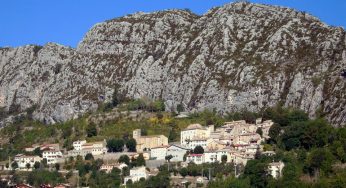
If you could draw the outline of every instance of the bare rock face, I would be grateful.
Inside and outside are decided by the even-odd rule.
[[[121,84],[121,92],[132,98],[148,97],[154,99],[163,98],[167,110],[174,110],[178,104],[183,104],[187,110],[215,109],[221,112],[236,111],[246,109],[252,111],[259,111],[280,102],[287,106],[297,107],[307,111],[312,118],[318,113],[324,113],[330,122],[338,126],[346,123],[345,95],[346,87],[346,44],[345,31],[341,28],[328,26],[311,15],[286,8],[247,3],[234,3],[213,9],[200,17],[188,11],[173,10],[150,13],[138,13],[96,24],[86,35],[76,49],[50,43],[42,47],[36,46],[25,46],[17,48],[0,48],[0,106],[6,107],[10,111],[24,111],[34,105],[37,106],[33,118],[50,123],[64,121],[96,109],[101,95],[109,100],[116,84]]]

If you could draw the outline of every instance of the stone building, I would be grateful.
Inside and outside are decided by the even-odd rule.
[[[133,131],[133,137],[136,141],[137,144],[136,147],[137,152],[142,152],[147,149],[155,148],[156,147],[168,145],[168,139],[166,136],[162,135],[158,135],[142,136],[141,134],[141,130],[139,129],[137,129]]]

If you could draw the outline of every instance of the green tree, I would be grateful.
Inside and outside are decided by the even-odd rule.
[[[132,152],[136,152],[136,146],[137,144],[135,139],[132,138],[126,141],[126,146],[128,150],[128,151]]]
[[[41,152],[40,147],[38,147],[34,149],[33,153],[34,155],[42,157],[42,150]]]
[[[321,170],[326,173],[328,174],[329,173],[332,171],[332,165],[334,160],[334,156],[332,154],[328,149],[322,148],[316,148],[318,149],[314,149],[308,156],[306,164],[306,167],[310,173],[311,174],[318,172]]]
[[[41,164],[41,163],[37,161],[35,162],[33,167],[35,168],[33,169],[39,169]]]
[[[129,179],[126,183],[126,185],[132,185],[133,183],[131,179]]]
[[[52,172],[45,170],[34,170],[28,174],[27,182],[31,185],[38,187],[42,184],[46,183],[55,184],[62,182],[66,181],[65,180],[61,175],[61,174],[56,171],[52,171]]]
[[[262,138],[263,134],[263,131],[261,127],[259,127],[258,129],[257,127],[256,133],[258,133]]]
[[[188,169],[184,167],[185,168],[181,168],[179,172],[181,176],[183,176],[184,177],[188,175]]]
[[[13,169],[17,169],[18,168],[18,164],[15,160],[11,165],[12,170]]]
[[[48,165],[47,158],[43,158],[43,161],[42,159],[41,163],[44,168],[48,167]]]
[[[270,127],[269,132],[269,136],[271,139],[272,140],[276,143],[278,142],[278,138],[280,134],[281,130],[281,128],[279,124],[275,123]]]
[[[136,166],[145,166],[146,164],[143,154],[142,153],[140,154],[139,155],[137,158],[136,162]]]
[[[172,155],[167,155],[166,157],[165,155],[165,161],[166,159],[169,163],[170,161],[173,157]]]
[[[127,165],[131,164],[130,163],[130,158],[126,155],[121,155],[118,160],[119,163],[125,163]]]
[[[177,108],[178,113],[180,113],[184,111],[184,107],[183,104],[179,104],[178,103]]]
[[[153,102],[155,103],[153,104],[154,108],[153,111],[160,112],[165,111],[165,105],[163,100],[158,100]]]
[[[222,163],[226,163],[227,161],[227,156],[226,155],[222,155],[221,159]]]
[[[87,133],[87,137],[90,137],[97,136],[97,130],[96,125],[92,122],[87,126],[86,131]]]
[[[193,151],[194,154],[203,154],[204,152],[204,150],[202,146],[196,146]]]
[[[55,166],[56,171],[59,171],[60,169],[60,164],[59,163],[55,163],[54,168]]]
[[[122,170],[122,175],[123,177],[131,175],[130,174],[130,169],[128,167],[124,167]]]
[[[93,153],[88,153],[87,155],[86,153],[85,160],[94,160],[94,158],[92,154]]]
[[[27,162],[26,167],[28,171],[31,167],[31,164],[29,163],[28,164]]]
[[[111,140],[107,140],[107,147],[109,152],[122,152],[123,150],[124,145],[124,141],[121,139],[109,139]]]
[[[245,167],[244,174],[247,177],[249,177],[251,185],[254,187],[266,187],[267,183],[268,183],[267,174],[266,169],[267,171],[267,164],[262,162],[259,160],[251,160],[249,161],[248,161]]]

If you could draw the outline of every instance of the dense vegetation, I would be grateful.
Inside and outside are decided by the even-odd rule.
[[[271,139],[264,143],[264,150],[274,150],[276,155],[270,157],[257,154],[255,160],[250,160],[245,167],[237,166],[237,172],[241,174],[238,178],[234,178],[234,168],[233,164],[190,165],[185,168],[171,168],[169,172],[186,176],[208,176],[208,171],[210,167],[214,181],[209,183],[209,187],[346,187],[346,172],[345,168],[346,154],[346,128],[334,128],[321,117],[310,119],[303,111],[278,107],[266,109],[261,115],[265,119],[272,119],[275,123],[269,131]],[[28,117],[24,117],[11,125],[1,129],[0,136],[8,142],[3,142],[0,151],[0,160],[4,161],[18,153],[23,153],[24,148],[33,144],[58,142],[67,149],[71,149],[73,140],[85,138],[89,141],[99,141],[106,139],[111,152],[121,152],[125,144],[130,151],[135,151],[135,140],[131,139],[131,131],[140,128],[143,135],[162,134],[168,136],[170,141],[177,141],[179,137],[179,132],[191,123],[200,123],[204,125],[213,124],[217,127],[222,125],[225,121],[244,119],[252,124],[260,114],[249,112],[241,112],[229,114],[222,116],[213,111],[206,111],[193,114],[188,118],[178,119],[173,117],[175,113],[166,113],[159,110],[140,108],[151,111],[151,116],[140,120],[124,116],[96,123],[89,119],[95,114],[88,114],[83,117],[63,123],[48,126],[33,120]],[[89,156],[83,159],[69,159],[63,166],[67,170],[78,169],[80,185],[95,187],[102,181],[106,187],[116,187],[120,185],[124,176],[128,175],[129,167],[123,171],[115,170],[108,174],[98,171],[103,160],[94,160],[93,156]],[[25,179],[32,184],[37,185],[42,182],[71,182],[72,171],[64,175],[54,171],[46,171],[49,167],[44,164],[37,164],[34,171],[24,175],[16,172],[13,177],[16,182]],[[161,167],[158,176],[135,183],[129,182],[128,187],[157,187],[168,186],[169,173],[165,167]],[[276,180],[269,176],[266,168],[271,161],[284,161],[283,176]],[[124,157],[120,159],[131,167],[143,165],[145,162],[142,155],[139,160],[131,159]],[[49,168],[57,170],[62,167],[53,166]],[[40,155],[40,151],[35,151],[31,154]],[[137,104],[139,101],[129,101],[130,107],[132,102]],[[47,172],[46,179],[41,177]],[[106,114],[112,111],[100,112]],[[197,149],[196,153],[203,152]],[[258,134],[263,130],[257,130]],[[124,110],[130,109],[127,106]]]

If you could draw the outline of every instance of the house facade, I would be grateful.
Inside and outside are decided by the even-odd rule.
[[[189,143],[193,140],[194,141],[194,145],[199,144],[196,142],[202,139],[206,139],[209,138],[211,134],[214,131],[214,127],[215,126],[211,125],[207,127],[203,127],[202,125],[198,124],[192,124],[182,131],[181,132],[181,145],[189,148],[194,147]]]
[[[152,148],[151,147],[150,154],[150,158],[156,160],[165,160],[165,158],[167,155],[167,148],[170,146],[160,146]]]
[[[125,177],[124,180],[124,184],[130,180],[133,182],[137,182],[138,181],[142,178],[147,179],[149,177],[149,173],[148,172],[144,166],[140,167],[136,167],[131,169],[130,172],[130,176]]]
[[[42,154],[43,158],[42,156],[43,159],[47,159],[47,164],[53,164],[61,162],[61,160],[63,157],[63,155],[61,151],[52,149],[46,149],[48,150],[44,150]]]
[[[41,157],[37,156],[28,156],[23,154],[19,154],[14,157],[14,161],[16,161],[18,165],[18,168],[23,169],[27,169],[27,164],[29,164],[31,169],[34,166],[35,162],[40,162],[42,160]]]
[[[156,147],[168,145],[168,139],[167,137],[163,135],[159,135],[143,136],[141,134],[141,130],[139,129],[137,129],[133,131],[133,137],[136,141],[137,144],[136,147],[137,152],[142,152],[147,149],[155,148]]]
[[[78,150],[76,151],[82,150],[82,145],[83,145],[87,143],[86,140],[78,140],[73,142],[73,146],[74,150]]]
[[[184,156],[187,152],[188,150],[189,152],[189,149],[179,145],[172,145],[167,148],[167,156],[170,155],[172,155],[172,159],[169,161],[174,162],[180,162],[184,161]]]
[[[192,162],[196,164],[201,164],[205,162],[204,157],[205,157],[204,154],[190,154],[187,156],[187,160],[185,160],[189,163]]]

